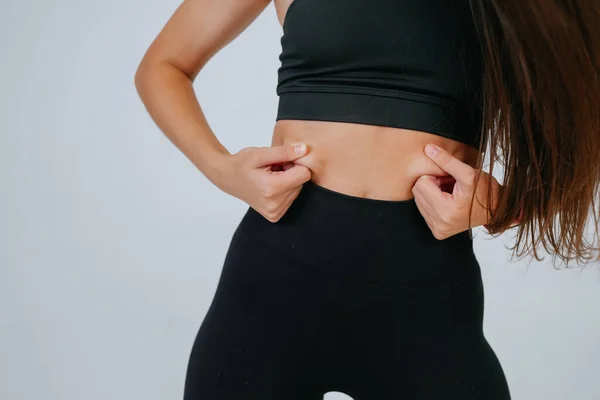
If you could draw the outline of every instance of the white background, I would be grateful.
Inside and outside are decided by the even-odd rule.
[[[180,3],[172,0],[20,0],[2,0],[0,7],[0,124],[0,314],[0,397],[4,400],[151,400],[181,398],[188,355],[197,330],[211,301],[229,240],[247,205],[219,191],[164,137],[146,113],[134,87],[134,72],[148,45]],[[483,270],[486,293],[485,334],[501,360],[515,400],[600,400],[600,284],[598,270],[554,271],[549,259],[527,265],[527,260],[509,263],[512,233],[495,239],[476,228],[475,250]],[[213,130],[231,152],[250,145],[269,146],[275,119],[277,100],[275,91],[281,31],[273,4],[236,40],[216,55],[200,74],[194,87]]]

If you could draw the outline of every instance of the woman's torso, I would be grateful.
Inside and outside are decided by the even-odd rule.
[[[411,189],[417,179],[423,174],[444,175],[443,171],[424,154],[423,149],[427,143],[434,143],[464,162],[474,165],[478,150],[472,146],[446,137],[422,131],[385,126],[379,126],[356,123],[325,121],[284,119],[276,121],[271,145],[278,145],[299,142],[307,143],[310,154],[297,161],[311,170],[313,181],[321,186],[343,193],[356,196],[387,200],[401,200],[413,198]],[[290,4],[295,0],[274,0],[279,21],[282,26]]]

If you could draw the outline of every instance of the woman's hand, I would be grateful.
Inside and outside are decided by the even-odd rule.
[[[307,154],[307,145],[301,144],[268,147],[247,147],[234,154],[227,156],[226,172],[218,185],[223,191],[245,202],[271,222],[276,222],[283,216],[302,189],[302,185],[311,178],[311,171],[305,166],[293,162]]]
[[[429,143],[425,148],[425,152],[441,170],[445,171],[448,175],[438,177],[431,175],[423,175],[418,178],[412,189],[417,207],[437,240],[442,240],[473,227],[486,224],[490,215],[489,210],[485,208],[487,201],[487,193],[489,185],[493,185],[492,192],[497,196],[501,187],[494,177],[482,170],[476,189],[474,183],[476,175],[479,171],[467,164],[454,157],[446,151]],[[469,226],[469,215],[471,198],[474,191],[476,192],[472,208],[471,226]],[[492,205],[496,204],[493,199]]]

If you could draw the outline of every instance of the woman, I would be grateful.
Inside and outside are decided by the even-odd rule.
[[[216,293],[191,350],[184,399],[260,399],[317,400],[327,391],[343,391],[357,400],[412,399],[510,399],[509,389],[501,365],[482,333],[483,291],[479,265],[473,253],[471,228],[485,224],[491,234],[502,233],[519,222],[518,246],[535,255],[539,244],[565,262],[590,260],[596,248],[583,237],[586,220],[600,181],[600,89],[599,85],[600,3],[596,1],[546,0],[278,0],[275,5],[283,29],[277,90],[280,99],[271,147],[248,147],[231,155],[211,131],[192,89],[192,82],[211,57],[248,27],[267,6],[268,0],[185,0],[149,48],[136,73],[137,90],[156,124],[214,185],[250,205],[230,243]],[[504,163],[504,185],[482,170],[486,147],[490,145],[490,173],[496,160]]]

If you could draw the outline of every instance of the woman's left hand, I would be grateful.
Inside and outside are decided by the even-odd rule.
[[[493,186],[492,193],[498,194],[501,187],[497,180],[483,170],[476,189],[474,184],[478,170],[454,157],[446,151],[429,143],[425,148],[425,154],[442,170],[448,174],[444,176],[423,175],[418,178],[412,189],[416,204],[436,239],[442,240],[473,227],[488,223],[489,211],[486,207],[487,202],[487,193],[489,185]],[[471,224],[469,227],[469,216],[471,196],[476,191],[472,211]]]

